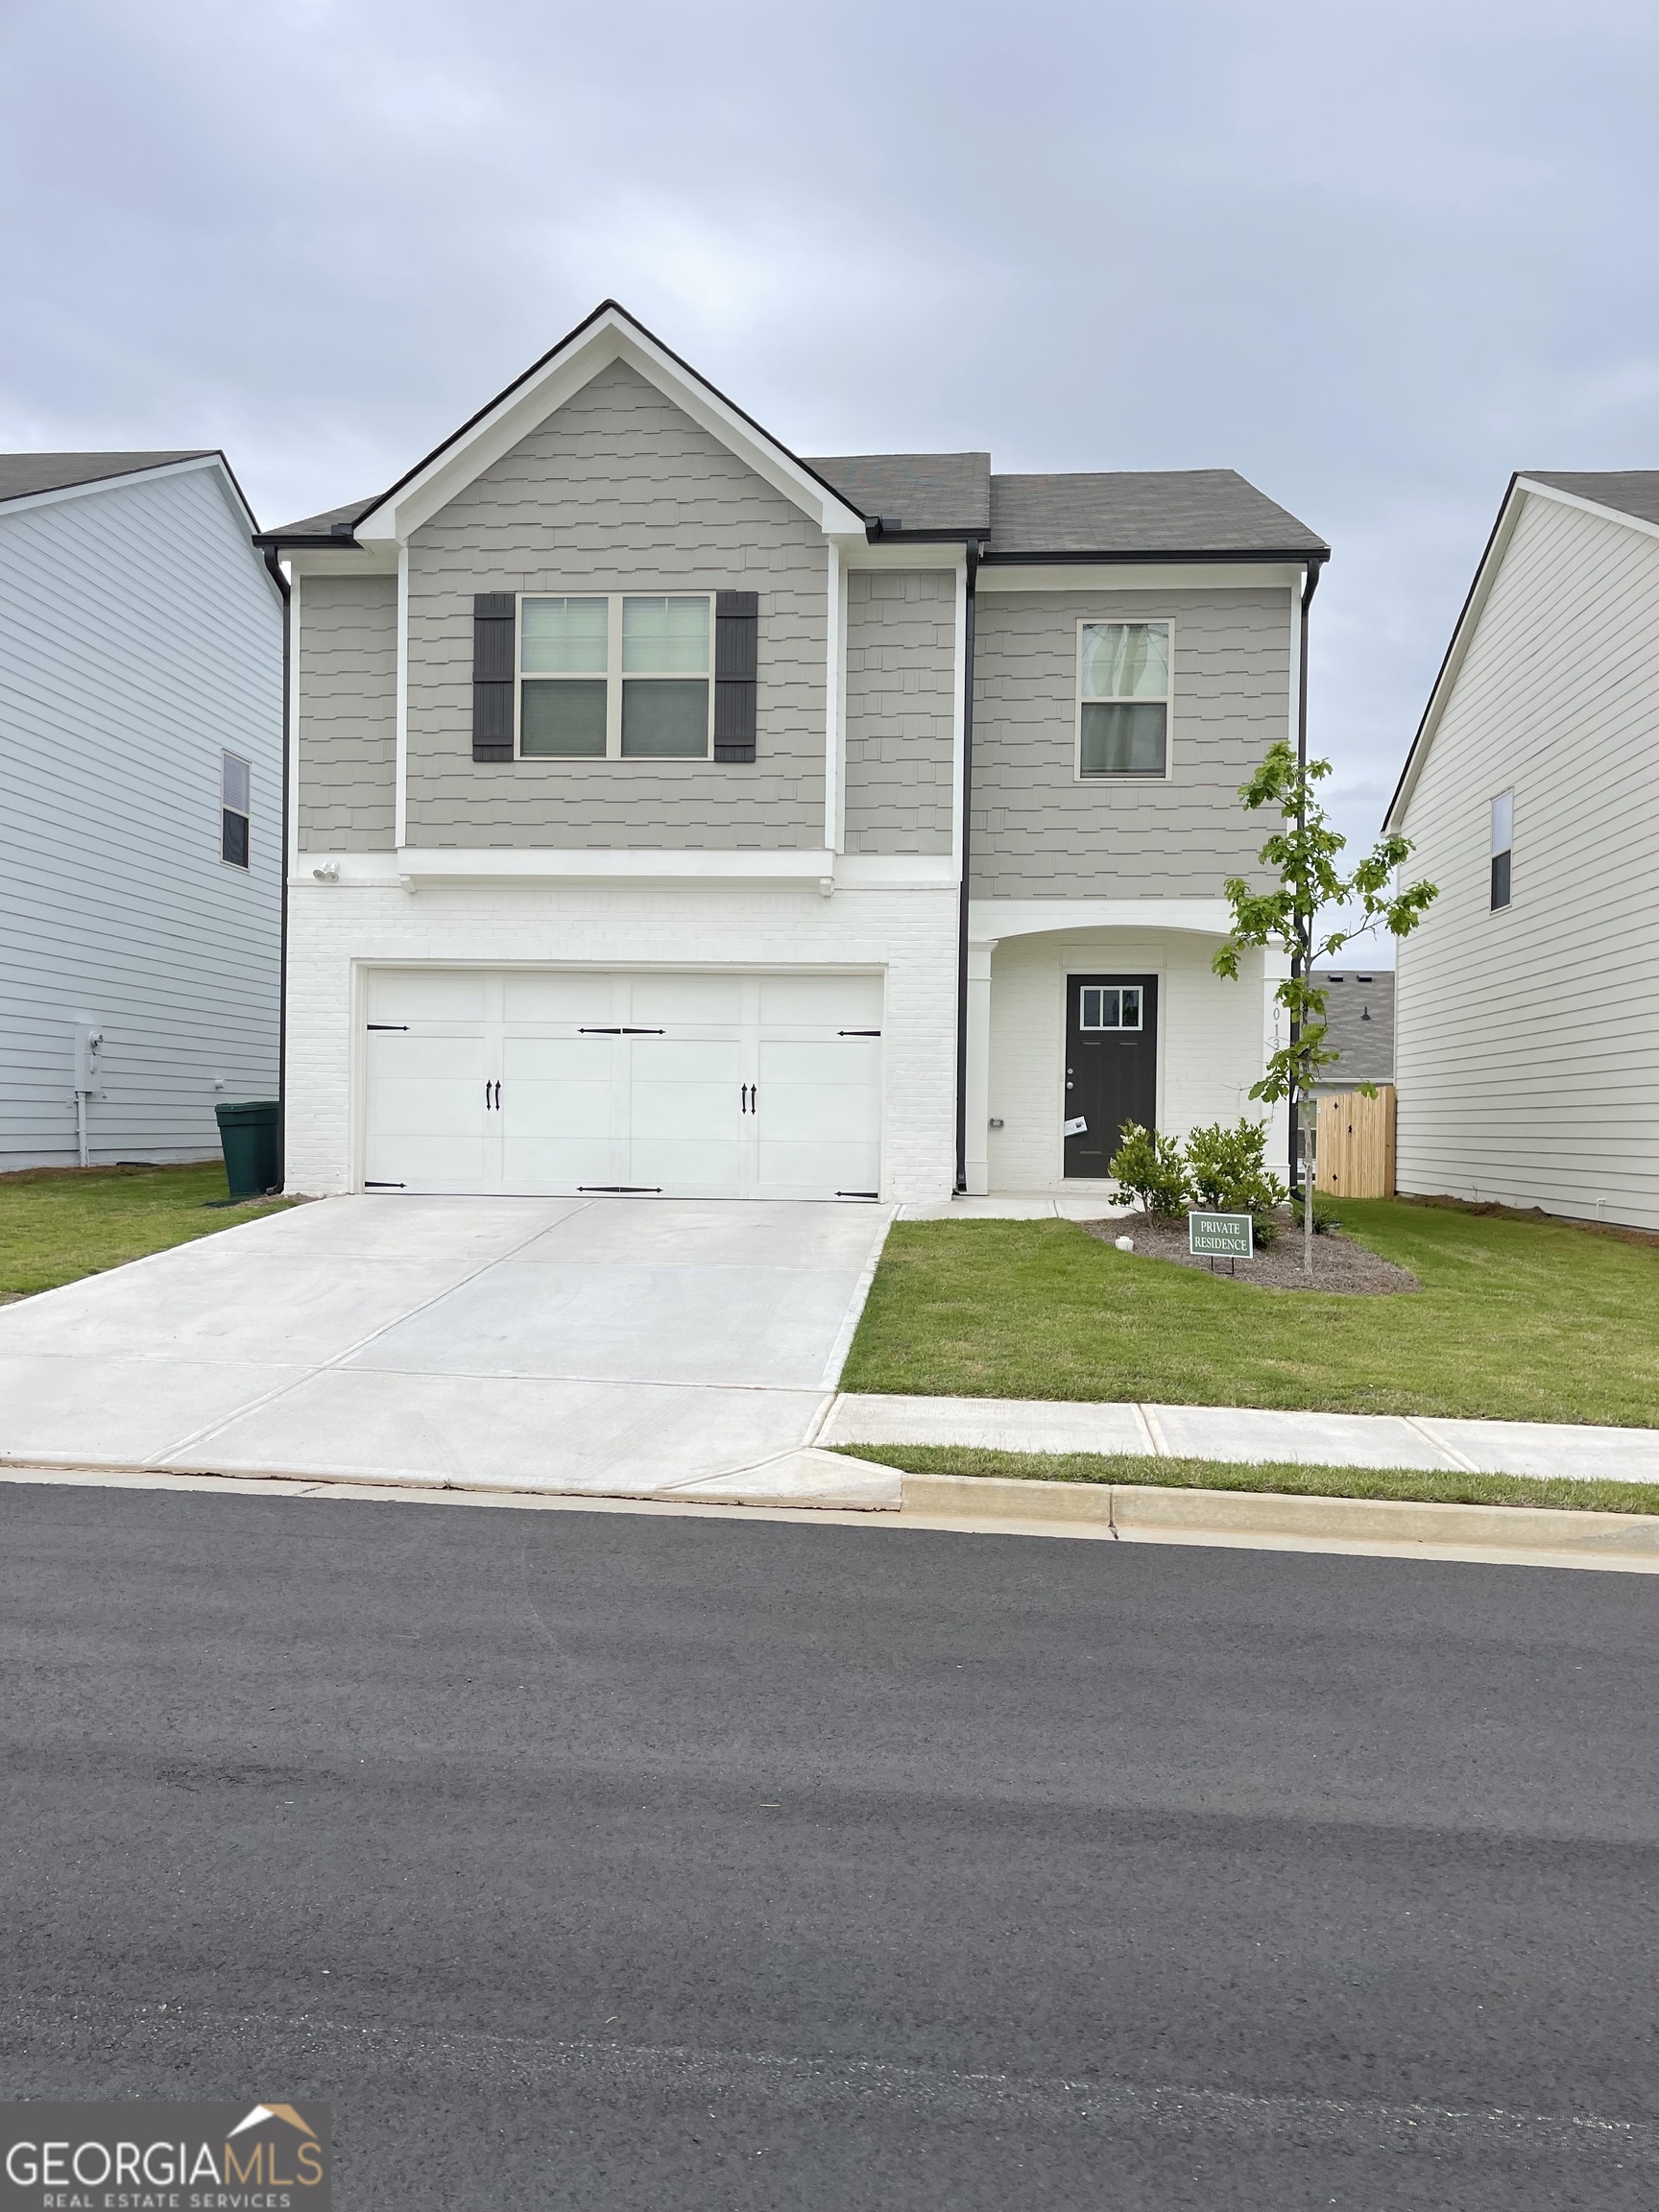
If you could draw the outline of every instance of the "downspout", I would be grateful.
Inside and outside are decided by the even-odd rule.
[[[291,689],[291,592],[275,547],[265,548],[266,566],[282,598],[281,802],[280,851],[278,1065],[277,1075],[278,1110],[276,1155],[276,1189],[285,1188],[286,1041],[287,1037],[290,816]]]
[[[963,744],[957,982],[955,1139],[955,1193],[966,1193],[967,1132],[968,980],[973,742],[974,715],[976,570],[982,551],[981,541],[971,540],[966,542],[966,589],[963,687]]]
[[[1308,748],[1309,611],[1318,584],[1323,563],[1310,560],[1302,594],[1299,643],[1297,760],[1299,773],[1306,771]],[[1301,1165],[1300,1094],[1293,1085],[1290,1094],[1288,1151],[1289,1181],[1292,1191],[1301,1189]],[[1301,979],[1306,954],[1300,929],[1291,955],[1291,979]],[[1293,1047],[1300,1035],[1300,1022],[1292,1016],[1289,1026],[1289,1042]],[[1298,810],[1298,830],[1306,830],[1306,805]]]

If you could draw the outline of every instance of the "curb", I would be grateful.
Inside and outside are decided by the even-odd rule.
[[[1033,1479],[903,1473],[902,1514],[999,1523],[1071,1523],[1134,1537],[1264,1538],[1467,1549],[1528,1555],[1575,1553],[1590,1557],[1659,1561],[1659,1517],[1551,1508],[1333,1498],[1137,1485],[1058,1483]]]

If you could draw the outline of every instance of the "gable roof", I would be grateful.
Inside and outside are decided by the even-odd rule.
[[[214,449],[171,449],[163,450],[110,452],[33,452],[0,453],[0,502],[72,488],[171,466],[187,461],[221,457]]]
[[[1400,829],[1444,709],[1527,495],[1587,502],[1648,534],[1659,531],[1659,470],[1596,471],[1520,470],[1511,475],[1382,822],[1385,830]]]
[[[826,532],[895,539],[977,541],[985,560],[1106,560],[1226,558],[1320,563],[1329,557],[1329,544],[1235,472],[1227,469],[994,476],[984,451],[800,457],[712,386],[613,301],[607,301],[383,493],[323,511],[260,535],[263,546],[302,548],[388,541],[412,528],[560,405],[608,360],[622,357],[649,377],[810,512],[817,505]]]
[[[1329,544],[1232,469],[993,476],[992,480],[991,558],[1098,555],[1108,558],[1223,555],[1298,560],[1329,557]]]

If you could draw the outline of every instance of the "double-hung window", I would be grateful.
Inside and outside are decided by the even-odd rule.
[[[1077,773],[1082,778],[1166,778],[1168,772],[1171,626],[1166,622],[1083,622],[1079,626],[1079,671]]]
[[[710,758],[712,747],[712,600],[709,594],[611,593],[564,596],[523,595],[518,604],[518,752],[521,757],[614,758]]]
[[[226,864],[245,869],[251,865],[251,765],[245,758],[227,752],[221,755],[221,858]]]
[[[1490,908],[1495,911],[1508,906],[1511,899],[1511,874],[1513,825],[1513,790],[1503,792],[1491,802]]]

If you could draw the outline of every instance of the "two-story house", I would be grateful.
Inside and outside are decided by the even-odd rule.
[[[1651,805],[1659,765],[1659,469],[1521,472],[1510,479],[1386,816],[1417,847],[1412,867],[1439,885],[1439,896],[1400,950],[1398,1188],[1659,1230],[1659,846]]]
[[[282,878],[282,586],[252,541],[256,525],[222,452],[170,450],[0,454],[0,1168],[190,1160],[218,1152],[215,1104],[276,1094]]]
[[[799,458],[610,301],[387,492],[269,534],[292,578],[287,1178],[297,1191],[590,1192],[939,1200],[957,1190],[1097,1191],[1126,1118],[1175,1130],[1245,1111],[1273,1032],[1272,973],[1219,982],[1209,960],[1226,923],[1222,878],[1250,869],[1264,827],[1238,807],[1237,789],[1271,741],[1296,733],[1306,603],[1328,548],[1232,471],[1001,477],[982,453]]]

